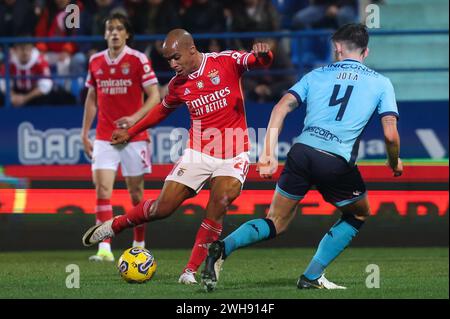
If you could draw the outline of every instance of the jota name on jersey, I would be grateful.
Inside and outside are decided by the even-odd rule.
[[[337,75],[336,79],[341,80],[350,80],[357,81],[358,79],[358,74],[350,72],[341,72]]]

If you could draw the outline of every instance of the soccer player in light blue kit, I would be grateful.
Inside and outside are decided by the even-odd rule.
[[[404,170],[399,156],[400,142],[397,126],[398,113],[393,86],[389,79],[366,67],[363,63],[369,52],[368,47],[369,38],[366,26],[359,24],[348,24],[336,31],[332,37],[337,62],[314,70],[306,75],[288,91],[273,109],[266,134],[264,148],[258,163],[258,169],[262,178],[270,178],[276,172],[278,165],[275,154],[279,134],[286,116],[302,103],[306,103],[306,114],[303,131],[296,139],[288,154],[284,169],[277,184],[276,189],[267,218],[251,220],[241,226],[222,241],[216,241],[210,245],[202,276],[202,283],[207,292],[215,289],[223,261],[235,250],[263,240],[270,239],[284,232],[295,215],[298,202],[304,197],[311,187],[315,185],[326,201],[331,203],[342,211],[342,216],[323,237],[310,263],[297,282],[297,288],[346,289],[324,278],[324,270],[348,246],[370,214],[370,210],[365,185],[355,163],[361,134],[373,114],[378,113],[382,124],[387,152],[388,164],[395,176],[400,176]]]

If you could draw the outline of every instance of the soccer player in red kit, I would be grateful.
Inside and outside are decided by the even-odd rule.
[[[113,217],[112,206],[110,201],[117,169],[120,162],[122,171],[133,205],[137,205],[142,201],[144,185],[144,174],[151,172],[149,145],[149,136],[145,130],[132,137],[127,145],[110,145],[111,133],[118,127],[126,128],[132,126],[160,101],[157,79],[149,61],[145,55],[127,46],[127,42],[132,36],[131,25],[124,15],[117,13],[105,20],[105,38],[109,48],[90,57],[88,77],[86,83],[88,90],[81,134],[85,152],[92,160],[93,181],[95,185],[97,201],[96,206],[96,217],[98,225]],[[113,261],[114,257],[111,251],[110,239],[106,239],[99,243],[99,248],[97,254],[88,258],[93,261]],[[135,225],[133,247],[145,245],[145,227]],[[98,109],[98,117],[95,140],[93,145],[89,138],[89,131]],[[148,97],[144,103],[143,98],[144,91]]]
[[[210,185],[210,196],[206,209],[206,215],[197,234],[190,258],[178,282],[185,284],[196,284],[195,274],[207,255],[207,245],[220,237],[223,219],[229,205],[239,196],[249,168],[249,143],[241,81],[242,74],[249,69],[266,68],[272,64],[273,56],[267,43],[255,43],[252,52],[225,51],[220,53],[202,53],[197,50],[191,35],[186,30],[176,29],[168,33],[163,46],[163,54],[176,74],[170,82],[168,95],[140,121],[128,130],[120,129],[113,133],[112,144],[121,144],[148,128],[156,125],[182,104],[186,104],[190,112],[191,122],[190,136],[187,146],[182,156],[166,179],[162,191],[156,200],[145,200],[125,215],[90,228],[83,237],[84,245],[89,246],[106,238],[110,238],[127,228],[144,223],[168,217],[187,199],[196,195],[209,179]]]

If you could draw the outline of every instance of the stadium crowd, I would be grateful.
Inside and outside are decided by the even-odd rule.
[[[235,32],[271,32],[283,30],[320,29],[335,29],[344,24],[358,20],[359,0],[169,0],[0,0],[0,37],[68,37],[68,42],[21,44],[13,44],[9,55],[10,74],[15,77],[10,90],[11,102],[14,107],[29,105],[82,105],[86,92],[83,85],[90,56],[105,48],[105,42],[71,42],[69,38],[79,36],[102,36],[104,32],[104,20],[110,13],[123,12],[132,20],[135,34],[164,34],[176,27],[187,29],[193,34]],[[228,40],[210,39],[197,41],[198,50],[215,52],[227,49],[248,50],[255,40],[269,41],[276,58],[271,69],[282,72],[265,71],[255,76],[245,76],[246,97],[257,102],[275,101],[299,78],[294,66],[300,64],[306,69],[330,59],[330,49],[327,45],[329,39],[295,39],[238,39]],[[168,65],[161,55],[161,40],[152,42],[135,42],[133,47],[143,52],[150,58],[161,85],[161,94],[165,94],[165,87],[172,75]],[[64,9],[70,4],[76,4],[80,9],[80,28],[66,28],[65,19],[68,14]],[[1,82],[0,106],[4,106],[5,80]],[[0,52],[1,74],[5,71],[5,52]],[[292,52],[296,46],[303,49]],[[302,42],[293,45],[292,41]]]

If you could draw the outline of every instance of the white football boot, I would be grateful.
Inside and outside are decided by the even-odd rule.
[[[112,223],[114,219],[111,219],[101,224],[95,225],[88,229],[83,236],[82,241],[83,245],[88,247],[98,243],[106,239],[114,237],[114,232],[112,229]]]
[[[332,282],[325,278],[324,274],[323,273],[320,277],[314,280],[310,280],[303,275],[301,275],[297,283],[297,287],[300,289],[331,289],[329,290],[336,289],[347,289],[346,287],[342,286],[340,286]]]
[[[195,277],[195,272],[191,271],[190,269],[186,269],[181,275],[179,278],[178,283],[187,285],[198,284],[198,283]]]

